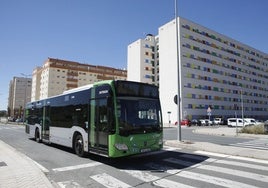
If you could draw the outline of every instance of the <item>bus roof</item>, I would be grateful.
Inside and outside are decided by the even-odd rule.
[[[89,89],[93,87],[93,84],[89,84],[87,85],[86,85],[72,89],[64,91],[62,94],[68,94],[76,92],[85,90]]]

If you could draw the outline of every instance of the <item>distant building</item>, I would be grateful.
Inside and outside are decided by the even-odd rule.
[[[159,37],[148,34],[145,39],[140,39],[136,41],[129,45],[128,46],[128,70],[132,70],[128,72],[128,80],[142,82],[157,85],[159,85],[159,56],[158,47],[159,43],[158,38]]]
[[[31,92],[32,80],[31,78],[21,77],[14,77],[13,80],[10,81],[9,89],[8,108],[8,115],[15,118],[23,118],[24,112],[25,107],[27,102],[30,102],[31,98]]]
[[[127,71],[125,70],[102,66],[98,66],[83,64],[77,62],[57,59],[52,58],[48,58],[45,62],[42,67],[37,67],[33,72],[33,83],[31,101],[43,99],[52,96],[60,94],[64,91],[95,82],[97,81],[113,79],[116,80],[126,80],[127,76]]]
[[[196,119],[202,118],[225,117],[232,117],[236,114],[240,117],[253,117],[259,119],[267,119],[268,103],[268,54],[228,37],[188,20],[178,17],[178,33],[176,33],[176,28],[175,19],[158,28],[158,34],[155,39],[151,36],[136,41],[129,45],[128,50],[128,79],[138,81],[159,85],[159,88],[164,122],[167,123],[170,119],[172,123],[176,122],[178,117],[178,110],[177,106],[174,102],[174,98],[178,93],[178,86],[181,93],[181,118]],[[159,54],[159,58],[155,59],[145,54],[152,54],[154,48],[154,54]],[[177,34],[178,38],[178,46],[179,56],[177,56],[176,45],[176,36]],[[159,72],[155,67],[155,60],[159,63]],[[178,69],[177,59],[181,68],[178,76]],[[180,78],[180,83],[179,85],[178,78]]]

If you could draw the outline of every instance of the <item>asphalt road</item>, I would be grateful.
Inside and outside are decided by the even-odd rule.
[[[217,187],[221,186],[226,187],[267,187],[268,179],[268,163],[251,160],[226,158],[226,156],[202,153],[202,151],[191,151],[179,148],[166,148],[162,151],[151,154],[146,154],[142,156],[138,156],[118,159],[114,160],[94,155],[89,155],[85,158],[81,158],[75,155],[71,149],[55,145],[49,145],[41,143],[37,143],[33,140],[28,138],[24,131],[24,127],[15,125],[4,125],[0,124],[0,139],[38,163],[48,178],[61,188],[75,187],[79,188],[86,187],[154,187]],[[164,130],[165,139],[172,137],[175,129],[168,128]],[[189,137],[193,136],[190,129],[183,129],[182,135]],[[230,138],[223,137],[223,140]]]

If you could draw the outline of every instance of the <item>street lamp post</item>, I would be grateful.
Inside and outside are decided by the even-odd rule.
[[[181,96],[181,77],[180,79],[181,74],[180,57],[179,48],[178,44],[179,45],[178,27],[177,10],[177,0],[175,0],[175,25],[176,43],[176,50],[177,68],[178,84],[177,106],[178,116],[177,120],[178,124],[177,131],[177,140],[180,141],[181,141],[181,116],[182,108],[181,110],[182,105]]]
[[[241,115],[243,123],[243,128],[244,126],[244,109],[243,96],[243,91],[241,87],[240,91],[240,95],[241,105]]]

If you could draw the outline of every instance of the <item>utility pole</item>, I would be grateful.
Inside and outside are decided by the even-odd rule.
[[[175,25],[176,43],[176,52],[177,66],[178,84],[178,89],[177,102],[177,106],[178,116],[177,121],[178,125],[177,130],[177,140],[180,141],[181,141],[181,108],[182,104],[181,97],[181,72],[180,59],[179,44],[178,27],[177,10],[177,0],[175,0]]]

